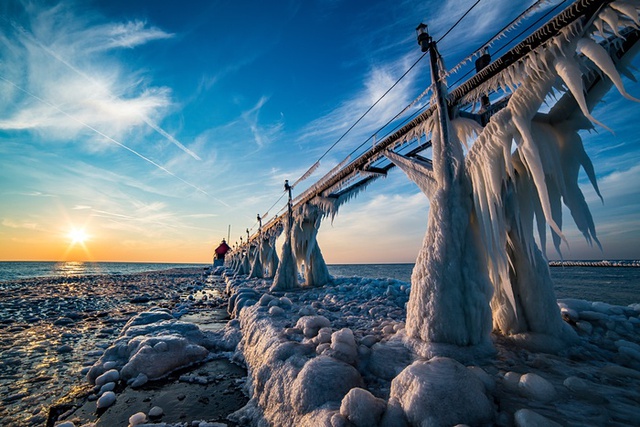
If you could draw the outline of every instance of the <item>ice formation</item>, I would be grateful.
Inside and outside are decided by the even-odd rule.
[[[158,309],[153,309],[134,316],[124,327],[120,337],[114,344],[110,346],[88,372],[87,377],[89,382],[99,387],[121,380],[132,384],[138,380],[138,385],[147,381],[164,377],[175,370],[204,360],[210,352],[205,347],[205,337],[195,324],[177,321],[168,310]]]
[[[321,286],[327,277],[316,237],[321,218],[335,215],[340,205],[365,187],[348,189],[349,180],[366,172],[358,170],[324,194],[289,215],[281,261],[273,282],[226,276],[230,313],[238,319],[243,339],[238,347],[248,367],[250,403],[232,416],[236,421],[264,425],[349,425],[408,426],[431,425],[550,425],[570,419],[577,424],[630,424],[640,417],[637,407],[640,358],[638,306],[620,307],[577,300],[556,301],[545,255],[547,225],[557,251],[562,245],[562,203],[566,206],[587,241],[599,244],[593,220],[577,181],[580,168],[584,169],[599,196],[595,173],[577,131],[602,126],[590,112],[613,83],[626,98],[631,98],[622,87],[617,68],[624,68],[624,60],[613,65],[606,40],[596,44],[592,32],[622,34],[620,27],[638,21],[639,1],[618,1],[602,9],[592,23],[573,21],[555,36],[464,97],[463,102],[471,103],[498,88],[511,93],[506,107],[494,115],[484,129],[442,108],[410,136],[430,135],[433,146],[433,163],[389,151],[385,155],[411,178],[431,200],[426,235],[413,272],[410,288],[397,282],[332,280],[331,286]],[[565,94],[545,115],[538,110],[557,90]],[[300,292],[295,269],[304,262],[307,290]],[[573,399],[600,404],[595,409],[586,402],[577,410]],[[462,144],[470,139],[474,141],[465,158]],[[634,387],[610,385],[628,380]],[[445,88],[433,87],[435,96]],[[600,70],[611,80],[600,79]],[[632,397],[622,397],[631,389]]]
[[[404,283],[387,279],[335,278],[333,285],[287,293],[269,292],[269,281],[233,277],[224,273],[231,306],[240,324],[230,324],[226,329],[242,331],[242,340],[237,348],[247,365],[249,404],[231,416],[234,421],[252,425],[284,425],[307,426],[330,425],[380,426],[458,425],[514,425],[514,421],[566,424],[567,418],[578,424],[632,423],[640,414],[635,401],[640,395],[635,387],[640,383],[640,304],[623,307],[578,300],[559,300],[557,304],[566,324],[580,337],[580,346],[563,348],[560,356],[534,352],[523,347],[535,348],[536,336],[521,336],[521,340],[497,340],[498,357],[480,357],[463,364],[449,357],[424,358],[415,353],[404,321],[410,288]]]
[[[299,287],[297,272],[297,267],[292,245],[292,215],[288,215],[287,220],[287,225],[285,231],[285,240],[282,247],[278,265],[273,279],[272,290],[281,290],[281,291],[294,289]]]
[[[315,204],[304,204],[296,215],[293,230],[294,251],[298,265],[304,264],[304,270],[305,286],[320,286],[329,283],[330,279],[329,273],[316,238],[322,217],[322,213]]]
[[[490,302],[494,329],[515,337],[523,333],[546,336],[546,348],[559,348],[577,338],[560,317],[546,260],[534,239],[534,220],[543,250],[546,240],[545,222],[551,228],[554,244],[559,252],[562,238],[562,202],[568,207],[576,224],[588,241],[599,245],[593,220],[577,181],[580,167],[584,169],[599,196],[593,167],[582,145],[578,130],[592,127],[589,121],[608,129],[591,115],[591,110],[612,83],[605,81],[592,86],[585,98],[582,69],[600,69],[626,98],[634,100],[623,88],[618,72],[607,50],[576,22],[566,27],[555,37],[467,96],[470,101],[498,87],[508,88],[513,92],[506,107],[494,115],[484,129],[461,123],[464,119],[440,120],[438,111],[420,130],[430,135],[433,146],[433,165],[388,151],[386,155],[414,181],[430,199],[429,219],[423,247],[418,257],[412,279],[412,292],[407,315],[407,330],[410,335],[428,342],[465,346],[487,342],[491,316],[484,307]],[[560,82],[568,87],[567,95],[546,115],[537,111]],[[605,8],[599,15],[617,33],[617,13],[611,8]],[[467,157],[463,158],[460,143],[476,137]],[[627,3],[619,3],[619,9],[632,13]],[[467,201],[467,193],[473,193],[472,202]]]
[[[262,259],[264,250],[263,249],[264,243],[263,245],[263,240],[260,235],[257,240],[258,240],[257,246],[254,251],[254,256],[249,274],[249,277],[258,278],[264,278],[263,265],[263,261]]]
[[[433,165],[428,164],[389,152],[386,156],[399,167],[429,196],[430,204],[427,231],[412,274],[412,291],[407,309],[407,331],[410,336],[425,342],[467,346],[490,347],[491,315],[489,304],[492,292],[481,257],[478,231],[472,219],[472,205],[467,195],[471,192],[471,182],[465,173],[463,151],[459,141],[451,141],[455,136],[451,130],[446,111],[441,118],[438,112],[431,122],[431,130],[433,149]],[[441,93],[441,87],[433,93]]]

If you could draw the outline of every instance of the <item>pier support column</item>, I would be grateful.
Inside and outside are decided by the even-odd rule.
[[[271,288],[272,291],[281,291],[299,288],[297,273],[297,268],[292,246],[292,235],[293,219],[291,186],[289,185],[288,180],[285,180],[285,191],[288,191],[288,212],[285,229],[285,241],[283,245],[279,263],[277,268]]]
[[[304,272],[305,280],[305,286],[313,287],[327,284],[331,279],[328,270],[317,241],[317,235],[321,222],[322,214],[320,210],[314,205],[307,203],[302,208],[297,218],[293,229],[294,251],[299,266],[304,262],[305,268]]]
[[[464,156],[461,145],[449,128],[449,112],[445,99],[444,88],[439,79],[440,57],[435,43],[426,32],[426,26],[422,24],[417,28],[419,41],[423,52],[430,51],[432,84],[436,107],[437,121],[431,130],[433,153],[433,167],[392,153],[388,154],[389,159],[402,169],[422,190],[429,198],[430,204],[426,234],[412,274],[412,287],[407,309],[406,331],[409,336],[429,344],[424,352],[434,355],[447,346],[491,348],[490,334],[492,325],[489,304],[492,292],[486,269],[480,261],[479,238],[477,227],[472,220],[471,182],[464,169]]]
[[[263,241],[263,266],[266,270],[265,278],[273,279],[279,264],[279,260],[275,246],[277,236],[279,233],[267,238]]]
[[[251,264],[250,272],[249,273],[249,277],[254,278],[263,278],[264,276],[263,270],[262,253],[262,240],[259,236],[258,240],[259,240],[258,246],[254,248],[253,253],[253,260]]]

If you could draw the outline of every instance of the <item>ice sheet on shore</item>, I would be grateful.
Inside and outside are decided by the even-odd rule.
[[[575,425],[632,424],[639,418],[640,381],[640,305],[624,307],[575,299],[558,300],[564,321],[581,337],[579,344],[563,349],[554,355],[524,349],[545,338],[532,335],[509,337],[492,334],[497,355],[466,360],[464,365],[452,358],[442,357],[425,359],[417,355],[415,343],[404,333],[405,305],[408,299],[409,284],[387,279],[338,278],[329,286],[286,293],[269,293],[269,280],[250,280],[230,275],[225,277],[231,300],[229,310],[238,317],[242,337],[236,356],[245,360],[249,373],[247,391],[251,399],[248,405],[231,416],[235,421],[252,425],[346,426],[483,425],[531,425],[541,419],[565,425],[570,421]],[[238,292],[246,294],[252,289],[251,298],[233,298]]]

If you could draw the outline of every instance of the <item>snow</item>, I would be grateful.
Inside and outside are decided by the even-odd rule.
[[[122,380],[136,386],[141,386],[149,380],[162,378],[174,370],[202,361],[208,356],[209,352],[203,345],[205,338],[196,325],[176,320],[167,310],[156,309],[141,313],[131,318],[124,327],[119,339],[106,349],[104,353],[90,369],[87,374],[88,381],[99,388],[105,384]]]
[[[441,357],[435,357],[427,361],[420,360],[415,362],[405,369],[392,381],[390,399],[398,401],[405,414],[410,425],[432,425],[437,426],[462,424],[477,425],[489,422],[493,415],[492,405],[485,392],[484,384],[471,372],[463,365],[452,359]]]
[[[379,424],[382,416],[386,409],[386,403],[383,399],[377,398],[367,390],[357,387],[351,389],[344,397],[340,406],[340,414],[357,427],[366,427]]]
[[[270,291],[270,282],[224,274],[228,292],[233,296],[250,288],[256,292],[253,302],[236,311],[242,336],[237,348],[249,371],[247,391],[251,399],[248,405],[233,415],[231,419],[253,425],[287,425],[306,426],[346,424],[380,426],[483,424],[511,425],[566,424],[568,414],[580,424],[589,424],[594,411],[598,413],[598,419],[632,423],[640,414],[632,400],[640,397],[640,359],[636,358],[640,345],[640,324],[633,321],[640,313],[632,308],[574,299],[557,300],[558,312],[572,312],[572,318],[566,316],[560,321],[576,335],[576,341],[566,343],[550,355],[548,347],[539,343],[548,339],[535,334],[524,334],[508,340],[500,334],[492,334],[492,352],[459,354],[451,350],[453,357],[423,357],[415,339],[406,334],[405,323],[408,285],[404,283],[386,279],[334,278],[330,285],[285,293]],[[283,299],[287,302],[280,317],[269,316],[270,308],[282,306]],[[589,334],[577,326],[588,317],[594,326]]]

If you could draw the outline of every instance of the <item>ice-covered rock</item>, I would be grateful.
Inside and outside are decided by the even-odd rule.
[[[357,427],[366,427],[378,425],[382,415],[387,407],[386,403],[383,399],[377,398],[367,390],[359,388],[353,388],[346,394],[341,403],[340,408],[340,414],[342,415]]]
[[[134,388],[142,387],[144,385],[148,382],[148,377],[144,373],[140,373],[134,378],[133,378],[130,384],[131,387]]]
[[[521,409],[516,412],[514,418],[516,427],[559,427],[561,425],[529,409]]]
[[[436,357],[427,361],[416,361],[405,369],[392,381],[390,397],[397,400],[404,411],[408,420],[411,425],[451,425],[462,424],[477,425],[490,422],[493,417],[493,407],[485,392],[485,387],[481,380],[463,365],[452,359],[441,357]]]
[[[485,370],[478,366],[470,366],[466,368],[480,379],[484,385],[486,390],[489,392],[493,392],[495,388],[495,381]]]
[[[349,328],[345,328],[333,333],[331,337],[331,341],[329,355],[335,358],[350,364],[353,364],[357,361],[358,351],[353,333]]]
[[[329,402],[341,402],[343,398],[352,388],[364,386],[362,378],[358,371],[350,365],[328,356],[319,356],[306,363],[292,384],[291,393],[291,402],[294,409],[301,414],[310,412]]]
[[[503,381],[505,388],[511,391],[517,391],[519,383],[521,376],[522,375],[516,372],[511,371],[504,374]]]
[[[112,391],[114,390],[116,385],[115,382],[109,382],[101,386],[98,394],[101,395],[105,392],[108,391]]]
[[[296,327],[302,330],[305,337],[307,338],[311,338],[315,337],[320,329],[326,327],[330,327],[331,323],[326,317],[322,316],[303,316],[296,322]]]
[[[521,376],[518,385],[521,394],[531,399],[543,402],[548,402],[554,400],[556,397],[556,392],[554,386],[549,381],[534,373],[528,373]]]
[[[117,369],[112,369],[107,371],[101,375],[97,378],[96,377],[95,384],[97,386],[101,386],[107,383],[112,382],[117,382],[120,378],[120,374]]]
[[[193,343],[181,336],[169,335],[157,337],[137,337],[131,340],[128,345],[131,355],[121,371],[122,378],[126,380],[137,377],[141,373],[147,376],[150,380],[161,378],[165,376],[176,369],[194,364],[203,360],[208,354],[208,350],[201,346]],[[161,351],[156,350],[154,346],[159,342],[166,344],[161,347]]]
[[[102,408],[106,408],[112,405],[116,400],[116,396],[114,392],[112,391],[106,391],[97,401],[97,408],[102,409]]]
[[[164,413],[163,409],[162,408],[158,406],[155,406],[150,409],[148,414],[150,418],[157,418],[163,415]]]
[[[390,341],[376,343],[371,348],[371,353],[368,364],[368,369],[372,374],[385,379],[390,380],[395,377],[412,362],[410,352],[400,340],[388,340]]]
[[[146,414],[142,412],[138,412],[130,416],[128,420],[129,422],[129,427],[132,427],[137,426],[146,422],[147,418]]]

